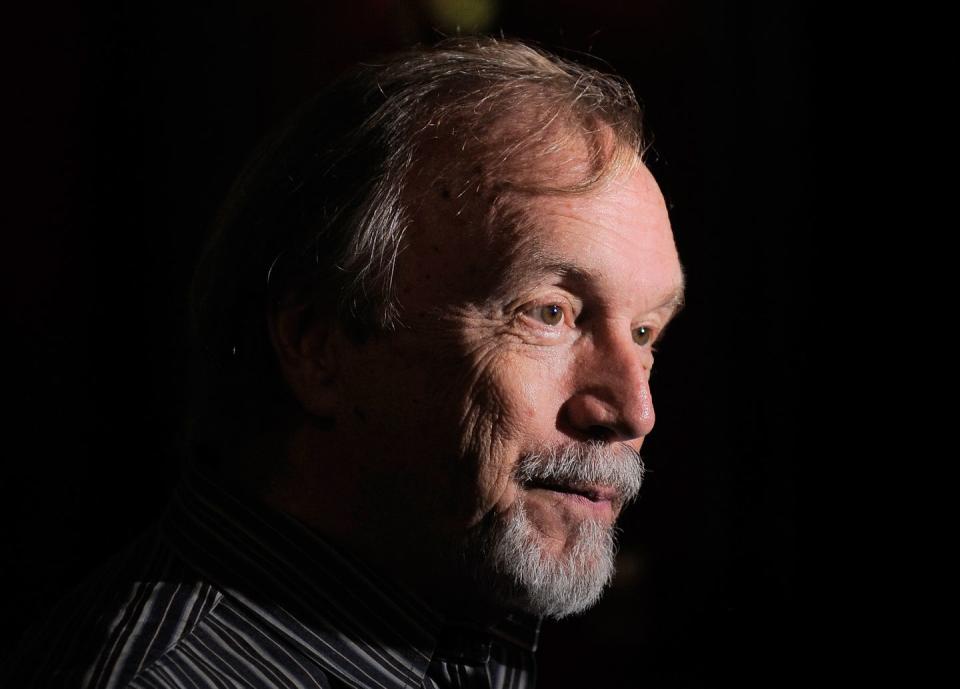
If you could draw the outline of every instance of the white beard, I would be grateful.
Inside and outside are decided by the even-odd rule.
[[[466,562],[482,592],[500,604],[522,609],[532,614],[557,619],[584,611],[596,603],[613,578],[616,549],[616,527],[591,519],[583,519],[569,549],[560,556],[547,552],[541,532],[531,523],[521,496],[505,514],[491,514],[468,540],[464,553]],[[535,478],[604,483],[618,487],[624,504],[634,498],[639,490],[643,472],[642,462],[635,453],[615,446],[590,445],[562,449],[522,458],[516,472],[519,481]]]

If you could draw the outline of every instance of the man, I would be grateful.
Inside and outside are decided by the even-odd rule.
[[[197,330],[208,364],[193,465],[162,522],[61,607],[62,624],[35,637],[50,658],[29,668],[29,686],[152,687],[530,687],[539,620],[582,612],[596,601],[613,574],[614,520],[641,487],[640,447],[655,422],[649,387],[654,345],[682,302],[683,280],[663,199],[643,163],[638,106],[624,82],[510,41],[458,39],[361,67],[309,104],[263,148],[235,186],[218,223],[194,282]]]

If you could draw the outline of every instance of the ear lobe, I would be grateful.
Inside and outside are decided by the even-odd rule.
[[[289,388],[306,412],[314,416],[328,418],[333,416],[336,407],[335,362],[334,349],[331,342],[335,327],[328,318],[317,315],[307,302],[289,305],[280,305],[268,315],[268,325],[273,346],[276,353],[282,374]]]

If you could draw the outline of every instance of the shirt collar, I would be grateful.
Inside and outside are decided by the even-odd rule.
[[[494,625],[490,626],[488,630],[492,635],[532,653],[537,650],[542,619],[525,613],[516,612],[509,614],[506,618]]]
[[[474,664],[483,664],[489,660],[492,642],[499,640],[531,654],[536,651],[538,641],[541,619],[533,616],[515,613],[494,624],[483,626],[467,621],[448,621],[443,628],[436,650],[436,657],[447,662],[465,661]]]
[[[327,670],[352,685],[394,687],[420,686],[429,665],[444,620],[415,596],[345,556],[297,520],[232,492],[199,465],[186,470],[160,526],[167,543],[189,564],[267,626],[286,639]]]

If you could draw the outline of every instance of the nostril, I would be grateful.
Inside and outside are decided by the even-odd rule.
[[[587,428],[587,434],[590,440],[595,440],[608,442],[614,438],[615,432],[611,429],[602,425],[592,425]]]

